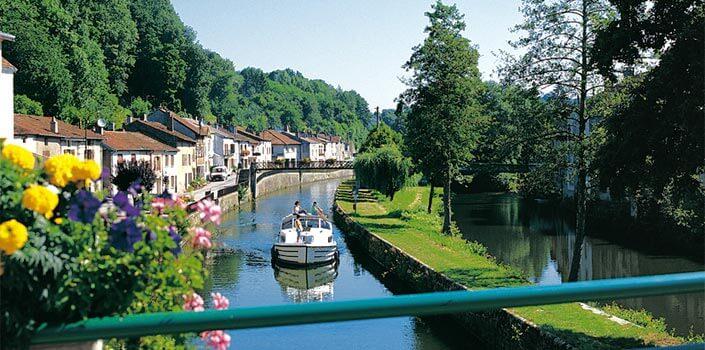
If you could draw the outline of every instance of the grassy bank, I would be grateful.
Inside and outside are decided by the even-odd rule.
[[[336,202],[356,221],[405,252],[454,280],[472,289],[514,286],[528,284],[521,272],[495,261],[482,245],[456,237],[439,234],[441,226],[440,211],[440,200],[436,200],[433,215],[425,212],[429,189],[424,187],[414,187],[403,189],[390,201],[376,193],[364,190],[360,192],[356,212],[354,212],[351,194],[352,181],[340,185]],[[608,317],[585,309],[578,303],[514,308],[511,311],[582,349],[625,348],[652,345],[670,345],[682,343],[684,339],[673,337],[657,324],[619,324]]]

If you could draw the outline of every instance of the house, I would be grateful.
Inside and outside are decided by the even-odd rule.
[[[138,132],[124,131],[104,131],[103,135],[104,139],[103,146],[103,167],[109,169],[112,175],[117,175],[117,170],[119,165],[129,162],[140,162],[144,161],[150,164],[155,173],[157,178],[151,192],[157,194],[161,193],[167,190],[172,193],[177,193],[177,174],[178,148],[166,144],[158,141]]]
[[[12,35],[0,32],[0,59],[1,63],[0,78],[0,143],[6,140],[12,141],[14,133],[14,74],[17,70],[12,64],[3,57],[2,52],[3,41],[14,41],[15,37]]]
[[[212,166],[224,166],[230,169],[237,169],[240,156],[240,152],[239,143],[235,134],[223,128],[216,126],[210,128],[211,133],[211,137],[213,144],[211,148],[213,151]]]
[[[320,133],[316,136],[323,141],[325,150],[324,149],[325,158],[326,160],[330,159],[334,159],[338,161],[349,159],[345,153],[346,146],[342,141],[340,136],[328,135],[324,133]]]
[[[196,141],[195,150],[196,150],[194,162],[194,175],[199,178],[205,178],[209,176],[214,154],[212,147],[213,143],[212,136],[208,125],[201,120],[197,121],[193,119],[182,117],[173,112],[163,108],[154,111],[146,117],[146,121],[159,123],[165,126],[169,130],[177,132],[190,138]]]
[[[249,131],[242,127],[237,127],[235,131],[241,146],[241,161],[240,159],[241,169],[247,169],[254,162],[269,162],[272,158],[272,146],[271,142]]]
[[[174,190],[176,193],[185,192],[189,185],[196,177],[196,149],[197,141],[194,139],[168,128],[161,123],[142,120],[134,120],[124,126],[125,131],[137,132],[154,139],[169,146],[176,148],[178,152],[175,158],[174,166],[176,170],[176,181],[168,181],[174,184]]]
[[[272,160],[282,159],[294,163],[301,160],[300,155],[301,142],[297,140],[285,133],[274,130],[265,130],[259,135],[263,138],[269,141],[272,146]]]
[[[94,160],[98,163],[102,164],[102,152],[101,145],[103,136],[92,131],[84,129],[49,116],[38,116],[19,114],[14,114],[14,134],[15,142],[45,159],[57,155],[68,153],[75,155],[82,160]]]
[[[316,137],[307,134],[301,133],[289,133],[286,135],[289,135],[301,143],[300,152],[302,161],[307,161],[316,162],[325,160],[325,146],[322,141]]]

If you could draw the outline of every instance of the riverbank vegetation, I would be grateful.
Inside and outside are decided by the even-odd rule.
[[[355,142],[361,142],[371,124],[371,115],[367,102],[356,92],[336,88],[321,80],[311,80],[292,70],[279,70],[267,73],[255,68],[246,68],[236,72],[233,62],[212,51],[203,48],[192,29],[183,23],[168,0],[120,0],[98,1],[66,0],[49,2],[0,0],[0,29],[17,36],[17,41],[4,43],[3,56],[18,68],[15,78],[16,112],[55,115],[68,122],[90,125],[99,118],[121,125],[128,114],[138,116],[154,107],[164,106],[181,114],[227,125],[242,125],[260,131],[266,128],[282,128],[288,126],[297,131],[320,131],[344,137]]]
[[[434,205],[431,215],[426,212],[424,200],[430,192],[430,187],[405,187],[392,200],[374,191],[364,190],[360,192],[355,210],[353,206],[352,190],[355,182],[349,181],[340,185],[335,202],[357,222],[403,251],[439,272],[471,289],[477,289],[516,286],[528,284],[522,273],[498,262],[488,254],[484,246],[476,242],[468,242],[459,236],[442,234],[440,229],[442,225],[440,202]],[[642,312],[633,312],[633,319],[639,319],[640,327],[632,324],[621,325],[604,316],[586,310],[579,303],[514,308],[510,310],[581,349],[623,348],[656,345],[671,345],[681,343],[686,340],[670,335],[659,322],[648,322],[649,318]]]

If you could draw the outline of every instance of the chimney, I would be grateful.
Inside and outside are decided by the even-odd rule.
[[[109,130],[114,131],[116,130],[116,126],[115,122],[111,122]]]
[[[174,129],[174,117],[171,115],[169,115],[169,117],[168,130],[173,131]]]
[[[126,124],[130,124],[133,123],[133,118],[130,114],[130,116],[128,116],[126,120]]]
[[[290,128],[288,123],[286,126],[286,133],[290,133]]]
[[[53,133],[58,134],[59,132],[57,119],[53,116],[52,116],[50,124],[50,128]]]
[[[147,114],[145,113],[142,114],[142,119],[143,121],[147,121]]]
[[[104,127],[102,127],[98,126],[97,129],[97,130],[100,135],[104,135]]]

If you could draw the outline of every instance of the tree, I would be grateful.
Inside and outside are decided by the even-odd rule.
[[[39,102],[35,101],[24,95],[18,94],[14,96],[14,112],[20,114],[25,114],[43,116],[43,111],[42,106]]]
[[[705,68],[705,34],[702,29],[705,22],[705,4],[701,1],[686,0],[668,1],[634,1],[612,0],[619,14],[598,32],[594,53],[602,73],[616,83],[618,89],[613,95],[613,107],[605,122],[607,134],[606,141],[598,155],[598,166],[602,182],[616,196],[627,197],[636,202],[640,219],[653,223],[655,218],[665,218],[702,236],[704,222],[705,188],[697,179],[697,175],[705,173],[704,145],[705,123],[703,116],[705,101],[703,97]],[[660,60],[649,59],[649,51]]]
[[[385,124],[381,124],[369,133],[363,144],[359,147],[358,152],[362,153],[367,152],[386,145],[394,146],[400,149],[402,148],[402,135],[393,130]]]
[[[588,151],[590,119],[587,112],[587,99],[603,86],[597,70],[596,59],[590,54],[595,42],[596,30],[608,14],[608,6],[603,0],[524,0],[521,9],[524,16],[524,22],[514,28],[514,32],[525,32],[524,36],[510,44],[515,48],[526,52],[518,58],[506,56],[507,64],[502,69],[505,79],[539,89],[552,88],[567,99],[565,112],[555,115],[565,127],[544,135],[563,143],[568,151],[567,158],[574,159],[568,169],[576,172],[575,200],[576,206],[576,243],[569,278],[572,282],[577,280],[579,265],[585,233],[587,205]],[[571,173],[568,179],[574,179]]]
[[[382,147],[373,149],[357,156],[354,162],[354,167],[355,175],[362,185],[368,188],[376,189],[392,199],[394,198],[394,194],[402,188],[409,176],[411,167],[411,162],[409,158],[404,157],[398,148],[393,145],[383,145]]]
[[[112,182],[120,191],[127,191],[129,187],[135,184],[138,184],[143,187],[145,192],[151,192],[155,183],[157,180],[157,175],[153,170],[150,163],[145,161],[135,162],[137,161],[132,161],[120,164],[117,170],[117,174],[113,177]]]
[[[432,185],[442,181],[444,187],[443,208],[444,216],[443,233],[451,233],[451,183],[458,174],[461,166],[471,159],[472,151],[477,144],[482,117],[479,99],[482,89],[482,84],[477,64],[478,52],[461,33],[466,27],[462,17],[456,6],[448,6],[439,1],[432,5],[432,11],[426,13],[430,23],[425,30],[427,36],[422,44],[414,47],[411,57],[404,65],[405,70],[412,72],[412,76],[404,82],[409,88],[400,96],[400,100],[410,108],[406,123],[405,141],[412,157],[422,168],[423,173],[428,177]]]

